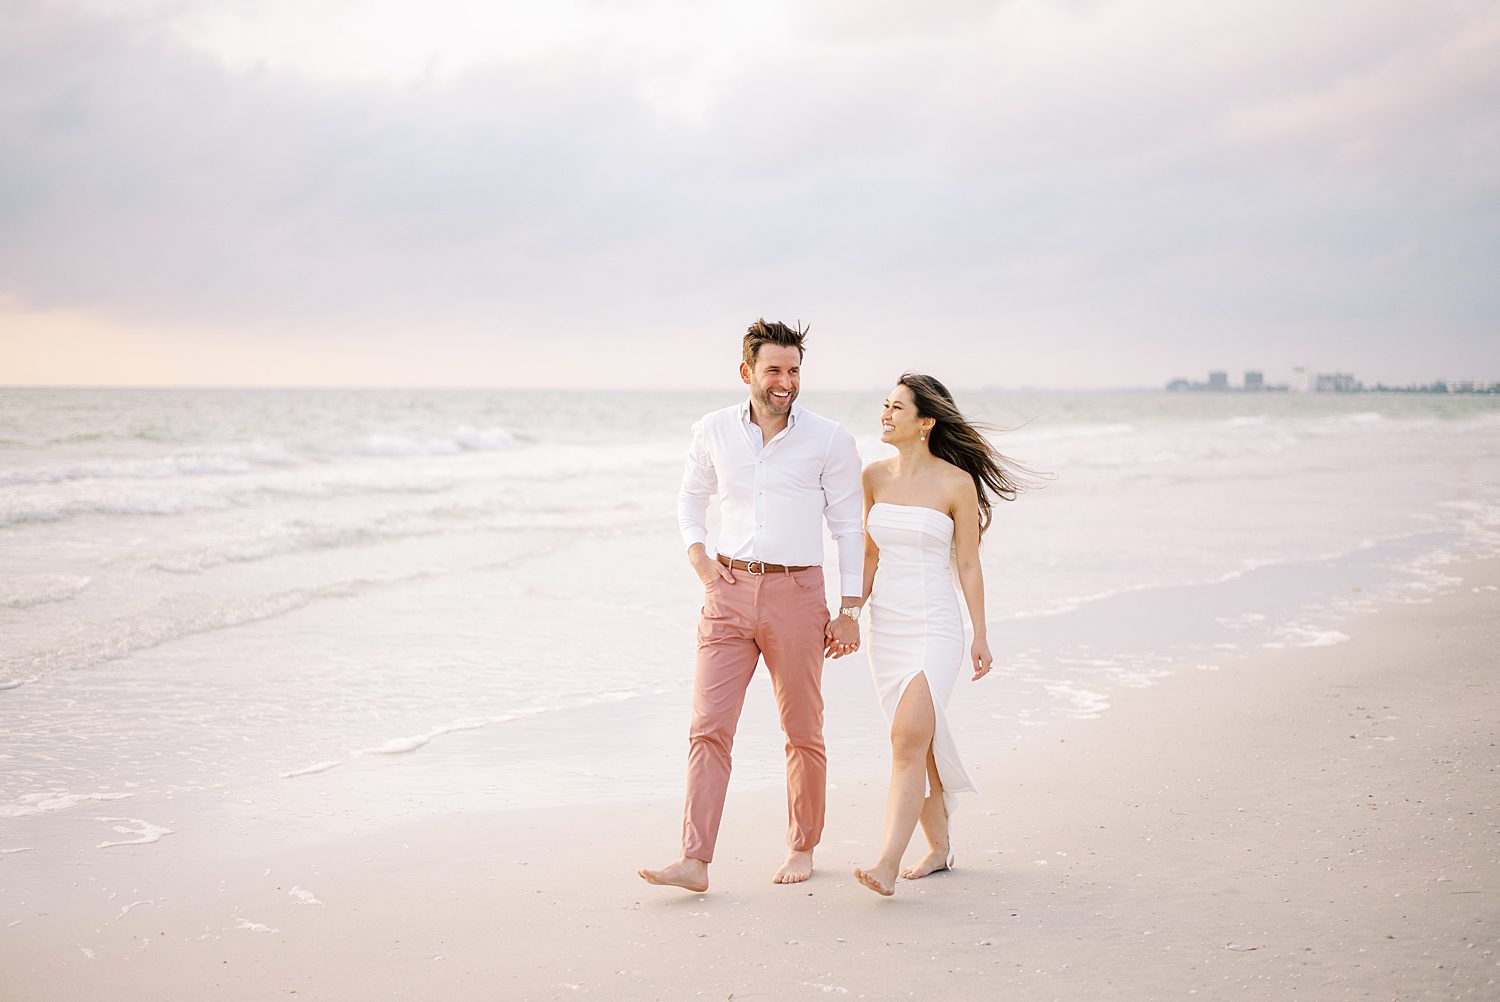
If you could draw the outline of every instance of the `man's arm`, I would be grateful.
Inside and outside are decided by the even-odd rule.
[[[841,602],[839,615],[834,616],[828,627],[828,651],[834,658],[857,649],[859,644],[859,619],[844,616],[841,610],[859,611],[862,604],[865,550],[865,536],[862,515],[861,461],[852,435],[842,427],[837,427],[831,440],[822,475],[822,487],[825,499],[825,517],[833,537],[838,555]]]
[[[693,425],[678,501],[678,521],[682,540],[687,549],[688,559],[701,581],[707,584],[716,572],[727,580],[733,581],[732,572],[707,555],[706,548],[707,526],[707,513],[710,500],[717,488],[717,476],[705,439],[704,421],[700,420]]]

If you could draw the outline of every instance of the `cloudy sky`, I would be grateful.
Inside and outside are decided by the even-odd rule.
[[[1500,6],[1476,0],[1109,0],[704,2],[397,0],[0,0],[0,384],[584,386],[683,387],[721,384],[745,324],[759,315],[812,324],[806,379],[841,388],[884,387],[900,369],[924,368],[959,386],[1142,387],[1215,368],[1351,370],[1368,381],[1500,376]]]

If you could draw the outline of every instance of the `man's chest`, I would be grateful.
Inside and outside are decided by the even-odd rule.
[[[728,436],[711,451],[721,490],[754,494],[779,495],[820,489],[824,464],[822,455],[804,442],[782,439],[774,440],[757,452],[748,441],[736,441]]]

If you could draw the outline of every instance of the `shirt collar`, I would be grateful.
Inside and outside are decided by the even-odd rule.
[[[752,424],[751,419],[751,403],[748,397],[739,405],[739,415],[742,423],[748,426]],[[795,426],[803,409],[800,402],[794,401],[790,410],[788,420],[788,428]]]

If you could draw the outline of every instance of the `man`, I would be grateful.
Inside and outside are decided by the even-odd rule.
[[[786,741],[789,855],[772,879],[779,884],[800,883],[812,875],[812,853],[822,834],[826,793],[826,758],[822,736],[821,672],[825,657],[840,657],[858,649],[864,549],[861,462],[852,437],[844,428],[797,405],[806,330],[759,319],[743,338],[742,380],[749,386],[749,400],[707,415],[694,425],[679,502],[679,522],[689,561],[706,589],[698,628],[682,857],[663,869],[637,871],[648,882],[705,891],[730,773],[732,743],[747,687],[761,656],[770,674]],[[825,517],[837,544],[842,598],[839,616],[829,616],[822,572],[822,521]],[[714,557],[705,549],[707,505],[716,492],[722,518]]]

